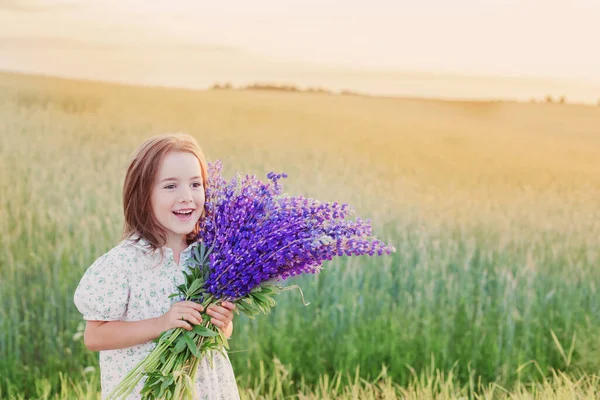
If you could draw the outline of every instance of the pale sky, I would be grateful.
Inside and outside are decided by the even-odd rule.
[[[597,42],[600,37],[600,0],[351,0],[248,0],[212,2],[196,0],[0,0],[0,69],[40,69],[45,60],[39,54],[53,50],[74,52],[79,51],[114,51],[115,46],[150,61],[141,53],[151,51],[172,57],[181,52],[194,52],[197,61],[200,53],[217,72],[222,65],[225,72],[234,63],[258,70],[261,65],[287,63],[323,65],[357,69],[494,75],[549,78],[569,78],[584,83],[600,84],[600,53]],[[107,70],[119,68],[107,64]],[[161,77],[169,73],[161,70]]]

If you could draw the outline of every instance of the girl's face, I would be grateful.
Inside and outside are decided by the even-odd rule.
[[[185,236],[193,230],[203,210],[205,201],[203,184],[199,160],[193,154],[186,152],[172,152],[165,154],[159,168],[152,192],[151,203],[153,215],[165,231],[167,235],[167,246],[171,247],[180,245]]]

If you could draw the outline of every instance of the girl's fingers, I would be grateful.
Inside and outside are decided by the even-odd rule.
[[[207,311],[207,314],[219,320],[227,320],[229,319],[226,313],[230,313],[231,312],[221,307],[218,308],[223,310],[225,311],[220,312],[215,309],[216,308],[209,307]]]
[[[185,321],[186,320],[179,319],[178,321],[177,319],[176,327],[184,328],[184,329],[188,330],[192,330],[192,325]]]
[[[202,321],[202,318],[200,312],[199,312],[195,310],[191,310],[190,314],[191,313],[194,316],[201,321]]]
[[[232,311],[235,310],[236,307],[234,303],[227,301],[225,301],[221,303],[221,307],[222,306]]]
[[[212,306],[208,308],[207,312],[211,310],[223,315],[225,315],[232,314],[230,310],[226,308],[219,306]]]
[[[179,304],[185,307],[190,307],[199,312],[200,312],[204,311],[204,307],[201,305],[192,301],[183,301],[176,303]]]
[[[201,314],[197,311],[196,310],[187,308],[180,311],[179,313],[180,317],[182,315],[191,315],[197,319],[201,321],[202,321],[202,319]]]
[[[233,318],[233,314],[232,310],[235,310],[235,305],[230,302],[223,302],[220,306],[216,305],[212,305],[206,309],[206,313],[212,317],[210,321],[212,324],[222,329],[223,329],[231,322]]]
[[[192,323],[197,325],[201,323],[201,318],[199,319],[190,313],[186,313],[182,314],[182,316],[184,319]]]
[[[220,320],[214,319],[216,318],[211,318],[211,323],[214,325],[218,326],[220,328],[224,328],[226,325],[226,323]]]

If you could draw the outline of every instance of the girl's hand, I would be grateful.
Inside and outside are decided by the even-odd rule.
[[[193,328],[192,324],[198,325],[202,322],[202,318],[200,312],[204,311],[204,307],[201,305],[191,301],[181,301],[172,305],[172,306],[167,312],[157,319],[159,325],[162,332],[175,328],[183,328],[189,331]]]
[[[234,314],[233,312],[236,307],[233,303],[227,301],[223,301],[220,305],[212,305],[208,307],[206,313],[212,317],[210,322],[219,328],[224,332],[227,337],[231,336],[232,330],[232,326],[231,326]]]

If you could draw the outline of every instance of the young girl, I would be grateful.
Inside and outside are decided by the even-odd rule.
[[[207,180],[207,166],[204,156],[196,142],[191,136],[183,134],[166,134],[147,139],[134,153],[125,177],[123,192],[124,215],[125,219],[123,239],[118,245],[97,259],[86,271],[75,292],[74,302],[86,321],[84,340],[87,349],[100,352],[101,385],[103,398],[142,360],[151,352],[155,345],[152,341],[165,331],[180,327],[191,331],[193,324],[201,324],[203,307],[196,303],[169,298],[183,281],[183,271],[191,257],[199,227],[197,221],[203,215]],[[200,364],[195,387],[200,399],[240,399],[228,354],[214,351],[212,368],[206,356]],[[211,318],[211,322],[228,337],[232,335],[234,303],[224,302],[220,305],[209,307],[206,312]],[[141,399],[140,392],[144,383],[144,378],[128,399]]]

